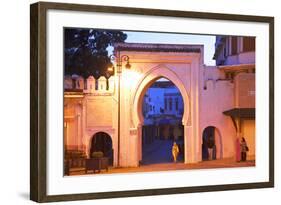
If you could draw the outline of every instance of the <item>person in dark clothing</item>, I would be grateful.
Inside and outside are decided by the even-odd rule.
[[[244,137],[243,136],[240,144],[241,150],[241,161],[246,161],[247,157],[248,146],[247,145],[246,141]]]
[[[210,136],[208,139],[207,143],[208,151],[208,158],[209,160],[213,160],[213,155],[214,141],[212,137]]]

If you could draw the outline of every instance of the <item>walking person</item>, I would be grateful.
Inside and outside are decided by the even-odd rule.
[[[179,148],[177,144],[176,143],[175,141],[172,148],[172,153],[174,162],[177,162],[177,158],[179,153]]]
[[[241,148],[241,161],[246,161],[247,159],[247,152],[249,151],[246,141],[244,137],[243,136],[240,144]]]

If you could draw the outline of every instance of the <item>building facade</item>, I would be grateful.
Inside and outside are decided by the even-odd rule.
[[[179,141],[183,137],[182,124],[182,119],[184,107],[183,106],[183,100],[180,92],[177,88],[172,82],[165,79],[159,79],[148,88],[146,94],[144,95],[143,106],[144,125],[143,126],[142,135],[143,145],[147,144],[151,144],[155,139],[167,139]]]
[[[248,144],[250,157],[254,159],[255,153],[255,37],[248,37],[226,36],[217,36],[216,39],[214,59],[216,60],[217,68],[224,73],[226,79],[232,81],[234,87],[233,94],[234,104],[232,108],[223,112],[224,114],[228,116],[232,119],[235,126],[236,134],[238,138],[244,137]]]
[[[237,138],[246,135],[252,155],[254,156],[254,135],[252,142],[248,136],[253,135],[254,131],[253,115],[255,94],[254,79],[255,63],[249,60],[246,62],[242,61],[244,54],[237,52],[237,64],[227,60],[228,56],[224,54],[224,64],[222,64],[221,51],[226,41],[222,39],[220,44],[217,38],[215,58],[218,66],[207,66],[203,64],[204,49],[202,45],[180,45],[129,43],[115,44],[115,55],[119,58],[125,55],[129,57],[131,68],[127,69],[123,65],[121,73],[115,69],[115,74],[108,79],[104,77],[96,79],[91,76],[85,79],[79,76],[65,76],[64,85],[64,130],[65,150],[79,150],[89,157],[94,149],[97,136],[107,136],[107,140],[100,141],[103,150],[108,146],[112,155],[113,166],[128,167],[138,167],[142,157],[142,143],[143,127],[147,122],[143,114],[158,115],[161,111],[167,114],[176,108],[177,96],[173,93],[164,93],[164,102],[160,102],[154,105],[149,105],[147,110],[144,101],[148,104],[146,94],[149,87],[160,78],[165,78],[171,81],[179,91],[183,101],[178,103],[178,112],[181,117],[180,122],[183,130],[184,150],[184,163],[196,163],[204,160],[204,146],[205,140],[212,135],[216,149],[216,158],[233,158],[235,154],[235,142]],[[170,98],[173,103],[170,107]],[[229,58],[235,58],[232,54]]]

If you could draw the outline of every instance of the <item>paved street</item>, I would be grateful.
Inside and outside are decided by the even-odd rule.
[[[165,163],[169,163],[173,161],[172,156],[172,152],[173,140],[157,140],[159,139],[155,140],[150,144],[146,144],[143,148],[143,157],[142,164],[145,165],[154,164]],[[179,161],[183,162],[183,159],[179,157],[178,160]]]
[[[205,161],[194,164],[185,164],[180,162],[178,163],[165,163],[157,164],[143,165],[139,167],[116,168],[109,168],[108,172],[104,170],[103,170],[99,173],[95,173],[98,174],[103,174],[122,173],[143,172],[164,171],[179,170],[200,169],[222,168],[244,167],[255,166],[255,162],[256,161],[252,160],[245,162],[235,162],[234,159],[225,159],[221,160]],[[71,169],[70,171],[70,175],[85,175],[84,168],[77,168],[75,169]],[[88,174],[93,174],[93,173],[89,171]]]
[[[103,174],[122,173],[142,172],[165,171],[177,170],[200,169],[223,168],[243,167],[255,166],[255,160],[250,160],[246,162],[236,162],[233,158],[219,160],[205,161],[200,162],[195,164],[184,164],[183,159],[179,159],[177,163],[172,162],[171,150],[173,142],[172,140],[156,140],[152,143],[144,146],[143,151],[143,160],[142,164],[138,167],[114,168],[110,167],[108,171],[103,170],[99,173],[94,174]],[[74,168],[70,170],[70,175],[84,175],[85,173],[84,168]],[[91,171],[88,171],[88,174],[93,174]]]

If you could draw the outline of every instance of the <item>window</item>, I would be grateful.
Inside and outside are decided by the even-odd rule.
[[[164,105],[165,103],[164,107],[165,105],[165,110],[167,110],[167,98],[165,98]]]
[[[231,54],[233,55],[237,54],[237,37],[232,36],[231,39]]]
[[[172,110],[172,98],[169,98],[169,110]]]
[[[243,37],[243,51],[246,52],[251,51],[255,51],[255,37]]]

